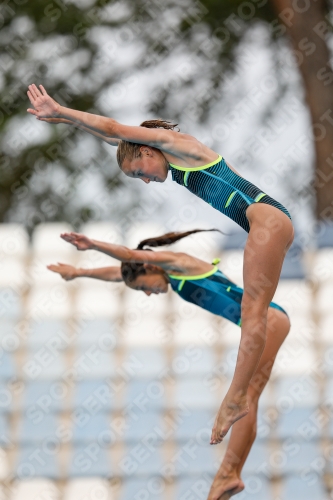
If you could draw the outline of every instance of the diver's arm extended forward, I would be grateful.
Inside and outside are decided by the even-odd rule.
[[[38,119],[55,118],[67,120],[71,123],[88,128],[104,136],[117,140],[124,140],[140,144],[144,144],[161,150],[167,155],[171,155],[168,161],[173,161],[172,154],[176,157],[187,159],[194,167],[216,160],[216,153],[193,137],[194,136],[160,128],[149,128],[137,126],[130,126],[124,125],[111,118],[80,111],[68,108],[62,106],[49,96],[42,85],[38,87],[34,84],[29,86],[28,96],[33,107],[26,110],[31,114],[35,115]]]
[[[72,121],[68,119],[62,118],[41,118],[37,117],[38,120],[53,124],[58,124],[62,123],[75,126],[75,127],[92,135],[102,140],[110,145],[115,146],[117,147],[119,143],[118,139],[111,138],[96,131],[90,128]]]
[[[91,249],[99,251],[108,255],[122,262],[134,262],[159,266],[166,271],[171,271],[180,275],[198,275],[210,271],[213,267],[212,265],[185,253],[178,252],[162,251],[155,252],[148,250],[133,250],[121,245],[103,242],[91,239],[82,234],[72,232],[61,234],[61,238],[75,246],[79,250],[86,250]]]
[[[102,280],[102,281],[119,282],[123,281],[121,274],[120,267],[108,267],[91,269],[79,268],[66,264],[62,263],[52,264],[47,266],[48,269],[52,271],[61,275],[64,280],[69,281],[75,279],[79,277],[87,277]]]
[[[162,143],[170,141],[170,134],[177,136],[177,132],[168,131],[161,129],[148,129],[141,127],[132,127],[119,124],[117,121],[111,118],[80,111],[62,106],[49,96],[41,84],[39,89],[35,84],[29,85],[28,96],[30,101],[34,108],[29,108],[27,111],[41,120],[49,119],[66,120],[66,122],[91,129],[105,136],[111,137],[119,140],[124,139],[139,143],[143,142],[152,146],[161,147]]]
[[[99,251],[116,259],[123,262],[133,262],[160,265],[162,267],[169,268],[169,266],[173,269],[177,268],[176,262],[178,253],[161,251],[157,252],[153,252],[148,250],[132,250],[125,246],[106,242],[103,242],[91,239],[82,234],[72,232],[70,233],[65,233],[61,234],[61,238],[75,246],[79,250],[88,250],[90,249]]]

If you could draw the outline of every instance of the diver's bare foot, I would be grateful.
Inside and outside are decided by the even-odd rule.
[[[223,401],[221,405],[216,418],[214,424],[212,432],[210,444],[217,444],[221,442],[229,430],[232,425],[238,420],[242,418],[247,415],[249,411],[249,407],[247,401],[246,395],[232,399],[227,395]]]
[[[243,481],[239,477],[235,476],[225,476],[217,474],[215,477],[208,496],[207,500],[229,500],[232,496],[237,494],[241,492],[245,487]]]

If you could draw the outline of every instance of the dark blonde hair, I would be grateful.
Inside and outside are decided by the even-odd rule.
[[[120,168],[122,168],[123,161],[127,158],[130,162],[133,158],[140,157],[140,147],[143,145],[127,141],[121,140],[119,143],[117,150],[117,161]],[[155,120],[150,120],[142,122],[140,126],[148,128],[162,128],[168,130],[174,130],[178,124],[174,124],[168,121],[157,119]]]
[[[166,245],[170,245],[181,239],[193,234],[200,232],[220,231],[217,229],[195,229],[190,231],[184,232],[170,232],[158,237],[150,238],[141,241],[138,245],[136,250],[152,250],[144,247],[157,247]],[[127,262],[122,262],[121,267],[121,271],[122,277],[125,283],[130,283],[136,280],[138,276],[147,274],[147,270],[143,263]]]

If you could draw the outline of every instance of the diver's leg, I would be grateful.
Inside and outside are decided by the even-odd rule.
[[[293,227],[291,221],[284,213],[272,206],[263,204],[253,204],[247,210],[247,214],[250,224],[250,230],[244,253],[244,290],[242,302],[242,315],[241,338],[234,376],[230,387],[219,409],[212,432],[211,444],[216,444],[220,442],[233,424],[238,420],[248,414],[249,410],[247,395],[250,382],[254,374],[265,346],[266,338],[266,325],[268,308],[276,289],[285,255],[293,239]]]
[[[267,323],[267,341],[257,369],[250,383],[248,392],[249,412],[244,418],[233,425],[230,438],[224,458],[214,480],[207,500],[226,500],[244,489],[244,484],[241,479],[241,472],[256,436],[258,400],[269,379],[274,362],[277,354],[290,329],[290,323],[288,317],[282,312],[269,307]]]

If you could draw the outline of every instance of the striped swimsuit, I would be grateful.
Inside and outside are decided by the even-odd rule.
[[[241,304],[243,293],[243,289],[237,286],[224,275],[216,265],[212,270],[204,274],[196,276],[184,276],[168,275],[172,289],[180,295],[183,299],[196,305],[216,315],[221,316],[237,325],[241,326]],[[271,302],[270,307],[281,311],[287,314],[278,304]],[[215,264],[220,260],[216,259],[212,263]]]
[[[224,159],[220,155],[217,160],[202,167],[185,168],[170,164],[170,168],[172,175],[172,179],[179,184],[186,187],[190,191],[205,201],[213,207],[230,218],[242,227],[245,231],[249,232],[250,228],[248,220],[246,216],[246,210],[251,204],[260,202],[274,206],[291,218],[289,213],[285,207],[262,191],[257,187],[245,179],[241,177],[228,167]]]

